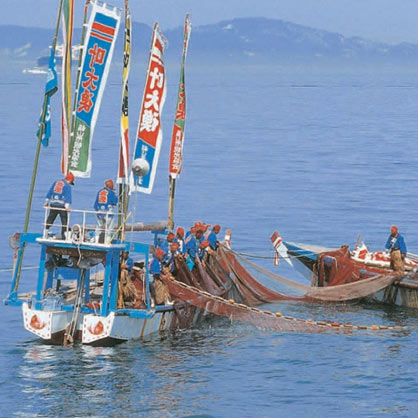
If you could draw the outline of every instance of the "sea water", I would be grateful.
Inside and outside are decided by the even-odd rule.
[[[253,260],[279,274],[306,283],[303,278],[284,263],[273,268],[270,235],[277,229],[284,239],[332,247],[355,243],[359,234],[371,250],[382,250],[392,224],[398,225],[411,252],[418,252],[418,75],[405,73],[294,72],[277,68],[223,67],[219,64],[200,69],[190,56],[186,77],[187,113],[183,171],[176,185],[175,222],[187,228],[196,220],[218,225],[231,229],[234,250],[260,258]],[[341,335],[284,334],[222,319],[198,329],[188,330],[109,348],[78,347],[68,348],[46,346],[23,329],[20,308],[0,306],[0,416],[134,416],[331,417],[418,416],[417,339],[418,312],[396,307],[357,304],[345,306],[281,303],[264,308],[300,317],[364,324],[406,325],[405,332],[357,332]],[[41,107],[45,76],[21,73],[23,66],[1,67],[0,96],[0,192],[0,290],[3,300],[9,292],[13,252],[8,245],[8,236],[22,229],[36,143],[36,127]],[[92,144],[93,170],[91,179],[77,179],[73,191],[73,208],[91,210],[96,193],[106,178],[115,178],[119,137],[120,91],[120,66],[116,66],[109,80]],[[164,139],[154,189],[150,196],[142,194],[131,199],[132,218],[143,222],[167,219],[168,157],[179,69],[168,67],[168,91],[163,120]],[[50,184],[60,176],[60,97],[53,96],[53,135],[48,148],[42,148],[29,231],[38,232],[44,215],[43,202]],[[131,141],[135,138],[146,63],[132,69],[130,89]],[[38,251],[27,251],[22,287],[32,288],[36,272]]]

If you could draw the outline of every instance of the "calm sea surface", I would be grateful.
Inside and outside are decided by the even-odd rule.
[[[178,183],[175,206],[176,224],[187,227],[197,219],[231,229],[234,249],[250,254],[271,258],[270,234],[276,229],[288,240],[332,246],[355,243],[359,233],[372,250],[382,249],[392,224],[398,224],[410,251],[418,253],[418,76],[409,74],[353,73],[316,74],[283,72],[278,68],[198,68],[190,55],[187,77],[188,99],[184,169]],[[132,416],[333,417],[418,416],[418,373],[417,337],[418,313],[411,310],[368,305],[331,306],[285,303],[264,308],[305,318],[327,319],[363,324],[405,325],[409,328],[403,333],[381,333],[359,332],[352,335],[282,334],[220,319],[207,327],[108,348],[77,347],[73,349],[45,346],[23,329],[20,309],[0,305],[0,416]],[[35,134],[46,76],[22,74],[22,67],[3,68],[0,80],[0,293],[3,299],[9,291],[12,259],[7,237],[22,228],[36,142]],[[109,80],[93,143],[93,177],[78,180],[73,191],[73,208],[90,209],[97,191],[104,179],[116,176],[119,130],[120,66],[116,66]],[[165,136],[153,195],[140,195],[132,201],[136,221],[153,221],[167,218],[168,153],[179,69],[168,66],[168,92],[164,112]],[[60,174],[59,95],[53,100],[53,136],[49,147],[42,149],[39,175],[36,184],[30,230],[38,233],[43,215],[42,204],[47,189]],[[146,63],[131,70],[131,140],[136,129]],[[304,282],[297,273],[283,265],[275,269],[267,258],[257,262],[284,276]],[[27,251],[26,267],[37,266],[37,252]],[[29,288],[36,271],[28,269],[21,282]]]

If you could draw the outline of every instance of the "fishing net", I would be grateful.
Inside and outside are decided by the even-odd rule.
[[[350,258],[350,254],[344,249],[319,254],[318,270],[323,277],[318,279],[318,282],[324,283],[326,287],[312,286],[307,286],[288,280],[261,267],[230,250],[221,249],[218,257],[225,260],[234,274],[238,274],[243,282],[251,284],[255,289],[260,287],[262,283],[268,287],[274,283],[279,284],[284,289],[288,289],[293,294],[278,293],[270,294],[271,298],[265,298],[270,302],[284,300],[306,301],[313,300],[328,302],[341,302],[357,300],[366,297],[387,287],[400,277],[394,271],[388,272],[382,269],[373,268],[371,273],[375,276],[366,276],[363,272],[364,267]],[[336,257],[332,268],[325,266],[325,261],[329,262],[329,257]],[[354,282],[349,282],[350,277],[354,277]],[[300,296],[293,296],[298,291]]]

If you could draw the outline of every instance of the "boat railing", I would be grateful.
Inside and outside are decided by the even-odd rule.
[[[97,211],[73,209],[57,208],[46,207],[43,225],[42,237],[42,241],[61,242],[89,245],[110,245],[117,236],[119,230],[117,226],[119,218],[122,226],[125,222],[124,214],[110,211]],[[58,211],[57,218],[62,219],[60,212],[65,212],[67,216],[67,223],[64,216],[64,225],[57,220],[52,223],[48,223],[49,214],[51,209]]]

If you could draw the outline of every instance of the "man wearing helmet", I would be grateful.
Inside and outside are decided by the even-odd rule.
[[[50,188],[46,196],[45,207],[49,207],[49,212],[45,227],[45,231],[48,231],[58,216],[60,217],[62,226],[61,229],[61,239],[63,240],[67,239],[65,234],[68,229],[68,211],[70,211],[70,206],[72,202],[72,192],[71,188],[74,184],[75,177],[70,171],[62,180],[55,181]]]
[[[108,236],[111,229],[113,221],[113,214],[112,214],[114,207],[118,204],[118,199],[114,189],[114,184],[112,179],[109,179],[104,182],[104,186],[97,194],[96,199],[94,205],[94,209],[97,213],[97,217],[99,225],[99,242],[104,242],[105,232]]]
[[[391,227],[390,234],[388,238],[385,246],[386,250],[390,252],[391,260],[391,268],[397,271],[404,271],[404,260],[406,256],[407,250],[405,242],[403,237],[399,234],[397,226],[392,225]]]

